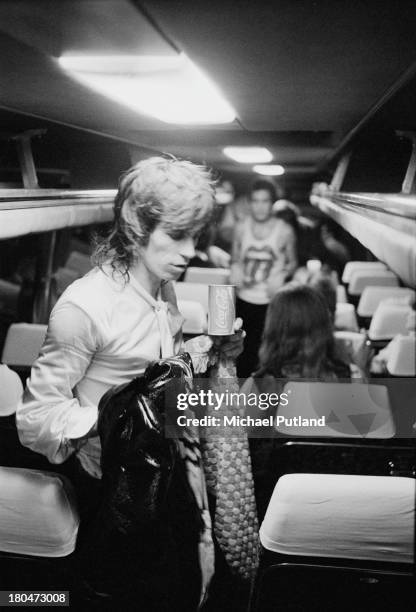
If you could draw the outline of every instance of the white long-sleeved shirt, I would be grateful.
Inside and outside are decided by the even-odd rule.
[[[131,277],[128,283],[112,278],[111,271],[95,269],[68,287],[52,311],[44,345],[32,369],[23,398],[17,408],[16,420],[21,443],[44,455],[53,463],[63,463],[75,450],[85,470],[95,477],[100,478],[100,444],[98,436],[79,441],[96,424],[98,403],[103,394],[112,387],[128,382],[143,372],[150,361],[177,353],[181,343],[181,328],[183,320],[177,308],[174,290],[171,282],[162,286],[160,299],[156,300]]]

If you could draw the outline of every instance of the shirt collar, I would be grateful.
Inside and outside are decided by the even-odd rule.
[[[181,331],[183,324],[184,318],[180,313],[177,306],[177,302],[173,284],[171,281],[166,282],[162,282],[157,300],[129,273],[129,282],[131,286],[154,310],[158,318],[159,323],[161,323],[161,319],[158,313],[164,313],[167,320],[168,328],[172,337]],[[163,337],[162,329],[166,326],[163,324],[161,328],[161,334]],[[171,355],[162,355],[166,357]]]

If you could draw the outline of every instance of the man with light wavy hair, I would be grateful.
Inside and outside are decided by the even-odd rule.
[[[100,494],[100,444],[96,429],[99,401],[106,391],[140,376],[151,361],[175,355],[183,348],[181,329],[183,320],[177,307],[173,283],[183,272],[194,253],[196,239],[212,218],[214,197],[212,176],[205,167],[172,158],[154,157],[139,162],[121,177],[114,207],[114,221],[108,236],[100,241],[93,256],[96,267],[67,288],[52,311],[45,342],[40,355],[34,364],[23,399],[17,410],[16,418],[20,440],[27,447],[46,456],[50,462],[57,464],[65,462],[71,457],[77,490],[80,496],[81,516],[88,519],[94,514]],[[237,355],[242,349],[241,321],[237,321],[235,334],[224,341],[221,350],[229,356]]]

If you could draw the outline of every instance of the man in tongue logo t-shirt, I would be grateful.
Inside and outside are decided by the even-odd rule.
[[[243,318],[245,330],[247,334],[243,351],[237,363],[237,372],[240,377],[249,377],[257,365],[257,355],[262,335],[267,308],[271,298],[293,273],[297,266],[296,247],[296,239],[293,229],[283,221],[272,216],[272,206],[277,197],[273,184],[263,179],[253,184],[250,194],[250,215],[237,227],[233,247],[231,273],[231,282],[237,286],[237,315]]]

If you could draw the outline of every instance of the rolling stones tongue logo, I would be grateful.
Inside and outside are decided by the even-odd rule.
[[[270,271],[275,259],[275,254],[270,246],[266,246],[259,248],[252,246],[245,252],[243,261],[244,271],[244,279],[246,283],[260,283],[266,281],[270,273]]]

